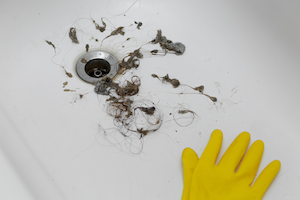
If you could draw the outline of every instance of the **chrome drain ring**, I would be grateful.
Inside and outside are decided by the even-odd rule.
[[[115,57],[108,53],[103,51],[90,51],[81,56],[78,60],[76,64],[76,71],[79,77],[83,80],[89,83],[95,84],[98,81],[105,77],[109,77],[112,78],[117,74],[119,67],[118,63]]]

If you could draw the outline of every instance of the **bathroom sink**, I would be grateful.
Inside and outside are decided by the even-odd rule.
[[[0,107],[1,127],[0,142],[2,173],[0,184],[4,189],[1,199],[99,200],[126,199],[181,199],[183,184],[181,154],[184,148],[191,147],[201,156],[213,129],[222,129],[224,138],[221,154],[223,154],[234,138],[242,131],[248,131],[251,135],[251,143],[259,139],[265,142],[265,151],[258,173],[271,161],[277,159],[282,163],[281,170],[265,195],[263,200],[280,199],[300,199],[300,173],[300,146],[299,102],[300,42],[299,1],[208,1],[204,0],[178,1],[165,0],[139,1],[130,0],[100,1],[30,1],[1,1],[1,63],[0,84],[1,92]],[[81,79],[76,73],[76,63],[86,52],[87,43],[91,52],[100,50],[113,55],[118,62],[140,47],[143,55],[137,68],[115,78],[119,84],[134,75],[140,78],[141,85],[135,98],[140,102],[152,102],[161,114],[161,125],[158,130],[133,138],[121,134],[115,125],[113,117],[107,114],[107,96],[94,93],[94,85]],[[170,40],[184,44],[186,48],[182,55],[177,55],[173,52],[166,53],[159,45],[151,43],[159,31]],[[171,84],[152,77],[152,73],[162,77],[166,75],[180,81],[181,86],[174,88]],[[204,85],[204,93],[217,98],[216,102],[191,88]],[[75,28],[79,44],[70,41],[69,33],[71,27]],[[183,109],[191,111],[186,121],[175,113]],[[124,35],[119,34],[108,36],[119,27],[124,27]],[[96,23],[103,27],[102,19],[107,28],[103,33],[96,29]],[[158,54],[150,52],[159,49]]]

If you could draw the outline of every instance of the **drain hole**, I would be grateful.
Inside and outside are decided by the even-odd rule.
[[[106,76],[110,71],[111,68],[109,63],[105,60],[101,59],[93,59],[86,63],[85,67],[85,71],[90,77],[99,78]]]

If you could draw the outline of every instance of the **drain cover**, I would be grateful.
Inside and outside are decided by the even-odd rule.
[[[111,78],[112,78],[117,74],[118,68],[118,63],[115,57],[108,53],[103,51],[92,51],[86,53],[79,58],[76,64],[76,71],[79,77],[83,80],[89,83],[95,84],[98,81],[107,76]]]

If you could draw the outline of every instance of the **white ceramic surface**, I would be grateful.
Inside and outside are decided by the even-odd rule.
[[[259,0],[246,1],[224,0],[220,1],[196,0],[182,1],[160,0],[73,1],[33,1],[5,1],[0,2],[1,45],[0,100],[0,143],[2,154],[0,173],[7,175],[0,178],[0,185],[5,192],[0,193],[0,199],[47,199],[97,200],[134,199],[153,200],[180,199],[183,184],[181,161],[181,153],[184,148],[191,147],[200,155],[205,147],[213,130],[219,128],[224,132],[223,153],[239,132],[246,131],[251,133],[251,143],[259,138],[265,142],[265,151],[259,172],[272,160],[278,159],[283,163],[280,172],[265,195],[264,200],[289,199],[295,200],[300,198],[300,149],[299,96],[300,50],[300,5],[298,1]],[[112,145],[107,141],[99,124],[107,129],[111,127],[111,118],[106,114],[104,106],[105,98],[94,94],[92,85],[83,82],[75,75],[74,66],[76,59],[85,52],[85,44],[89,43],[91,49],[99,49],[101,42],[95,42],[92,37],[102,40],[113,28],[125,25],[126,32],[125,36],[112,37],[103,42],[102,48],[115,54],[119,60],[131,50],[153,39],[158,29],[162,29],[163,34],[175,42],[183,42],[186,46],[186,51],[183,56],[170,55],[154,57],[148,54],[141,61],[141,66],[133,72],[140,76],[142,81],[140,96],[151,100],[159,105],[164,114],[164,122],[160,130],[145,137],[143,141],[143,151],[138,155],[131,153],[125,148],[129,143],[125,141],[121,144]],[[206,93],[217,97],[219,101],[215,105],[205,96],[191,94],[177,95],[181,92],[190,92],[185,87],[175,89],[151,77],[152,72],[162,76],[167,73],[184,83],[194,86],[204,85]],[[199,115],[197,119],[190,127],[179,127],[169,115],[169,110],[184,105]],[[100,24],[101,17],[109,18],[108,29],[104,34],[95,30],[91,17]],[[80,44],[72,44],[68,36],[70,26],[77,27]],[[64,92],[62,86],[64,81],[68,81],[66,88],[75,89],[74,93]],[[75,76],[69,79],[59,65],[62,65]],[[144,22],[140,30],[135,29],[134,20]],[[56,52],[44,40],[50,40],[57,47]],[[120,43],[128,37],[134,37],[129,43]],[[122,139],[118,134],[108,140]],[[145,49],[154,49],[154,46],[148,45]],[[78,95],[87,93],[81,100]]]

